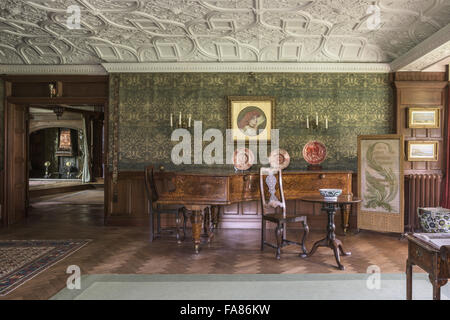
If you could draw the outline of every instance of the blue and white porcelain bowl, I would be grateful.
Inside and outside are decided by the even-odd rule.
[[[319,189],[320,194],[324,197],[324,200],[331,201],[336,201],[338,196],[340,196],[342,192],[342,189]]]
[[[429,233],[450,233],[450,209],[446,209],[441,207],[434,208],[418,208],[418,215],[421,226],[424,232]]]

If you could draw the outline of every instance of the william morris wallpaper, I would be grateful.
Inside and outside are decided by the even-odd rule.
[[[184,115],[192,114],[192,120],[203,120],[203,129],[216,128],[225,131],[228,123],[227,96],[274,96],[276,100],[275,113],[275,128],[280,129],[280,148],[286,149],[291,157],[290,169],[306,169],[307,164],[302,155],[303,146],[310,140],[318,140],[325,144],[329,155],[322,165],[324,169],[345,169],[357,171],[357,135],[392,133],[394,123],[393,90],[389,74],[309,73],[258,73],[254,74],[240,73],[162,73],[160,74],[113,74],[110,78],[110,146],[109,165],[116,159],[119,170],[142,170],[145,165],[152,164],[158,167],[163,164],[166,168],[175,168],[170,159],[170,152],[175,142],[171,142],[170,114],[174,113],[174,123],[178,121],[179,111]],[[306,116],[314,125],[317,112],[319,119],[319,129],[306,129]],[[325,117],[328,117],[328,129],[325,131]],[[113,156],[114,151],[118,151],[118,158]]]

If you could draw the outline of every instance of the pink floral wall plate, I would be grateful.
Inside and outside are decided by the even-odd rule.
[[[233,156],[233,160],[234,166],[236,170],[246,170],[250,168],[253,165],[254,161],[254,155],[252,151],[246,148],[240,148],[235,151]]]
[[[304,146],[303,151],[303,156],[305,160],[306,161],[310,164],[312,165],[316,165],[322,163],[325,159],[327,155],[327,153],[325,145],[318,141],[310,141]]]
[[[290,157],[287,151],[283,149],[278,149],[272,151],[269,157],[269,162],[271,167],[276,168],[284,169],[289,165],[290,161]]]

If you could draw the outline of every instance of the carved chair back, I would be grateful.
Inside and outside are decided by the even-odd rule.
[[[281,169],[273,168],[260,168],[260,194],[262,209],[262,214],[273,213],[281,208],[284,217],[286,214],[286,205],[282,181],[282,173]]]

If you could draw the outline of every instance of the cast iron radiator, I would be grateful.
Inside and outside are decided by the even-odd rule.
[[[406,212],[405,223],[406,227],[413,231],[420,228],[420,227],[417,215],[417,208],[422,207],[438,207],[441,199],[441,188],[442,176],[439,174],[411,174],[405,176],[405,214]]]

